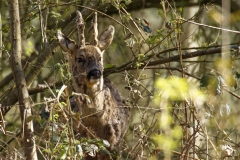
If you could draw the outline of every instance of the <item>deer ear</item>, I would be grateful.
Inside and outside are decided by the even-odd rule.
[[[103,31],[99,38],[99,41],[98,46],[102,52],[103,51],[112,43],[112,42],[115,30],[115,29],[114,27],[110,25],[105,31]]]
[[[75,42],[67,37],[59,30],[57,32],[57,37],[60,47],[66,52],[70,53],[70,54],[74,52],[72,51],[75,51],[77,47]]]

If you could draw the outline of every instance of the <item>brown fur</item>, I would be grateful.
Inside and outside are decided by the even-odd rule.
[[[96,12],[92,23],[93,33],[93,45],[86,45],[83,32],[84,30],[84,22],[81,13],[77,11],[77,23],[79,42],[77,46],[74,41],[73,41],[66,37],[59,30],[57,36],[61,47],[63,50],[69,53],[69,60],[71,71],[73,78],[73,83],[75,91],[79,94],[71,99],[71,104],[73,111],[81,113],[81,121],[73,123],[75,132],[80,134],[80,137],[107,139],[110,144],[110,150],[119,150],[120,144],[127,129],[129,117],[129,111],[115,86],[107,79],[103,80],[103,54],[105,49],[111,44],[114,33],[114,27],[110,26],[98,37]],[[89,157],[87,159],[103,159],[105,160],[110,159],[109,156],[98,154],[95,158]]]

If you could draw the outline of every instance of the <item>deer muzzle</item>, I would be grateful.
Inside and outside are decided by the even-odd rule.
[[[95,79],[99,79],[101,76],[102,75],[100,70],[94,69],[90,71],[87,76],[88,80]]]

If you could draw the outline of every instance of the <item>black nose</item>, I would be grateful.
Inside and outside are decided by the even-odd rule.
[[[96,69],[93,69],[95,70],[91,70],[88,74],[87,77],[88,79],[92,78],[96,78],[96,79],[100,77],[101,75],[101,71],[100,71]]]

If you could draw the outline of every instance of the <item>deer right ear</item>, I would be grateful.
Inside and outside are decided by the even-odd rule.
[[[77,47],[75,42],[67,37],[59,30],[57,32],[57,38],[60,46],[64,51],[69,53],[72,54],[73,52],[74,51],[75,51]]]
[[[103,31],[99,38],[99,41],[98,46],[102,52],[103,51],[112,43],[112,42],[115,30],[115,29],[114,27],[110,25],[105,31]]]

